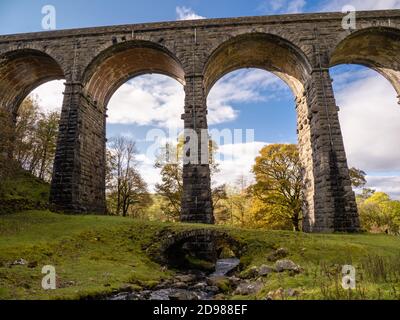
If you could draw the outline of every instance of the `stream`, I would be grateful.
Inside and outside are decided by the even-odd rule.
[[[212,300],[216,295],[220,293],[220,289],[213,284],[213,279],[218,278],[225,277],[240,264],[240,260],[236,258],[231,258],[227,259],[217,259],[215,271],[211,274],[207,275],[206,273],[199,271],[189,271],[186,273],[178,273],[173,279],[161,283],[152,290],[146,290],[130,292],[121,292],[112,296],[107,298],[107,300]]]

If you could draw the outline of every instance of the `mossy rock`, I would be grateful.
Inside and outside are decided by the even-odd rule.
[[[197,258],[192,256],[187,255],[185,258],[187,264],[189,269],[202,270],[200,271],[213,272],[215,269],[215,263],[202,259]]]
[[[216,284],[218,288],[219,288],[221,292],[226,293],[230,292],[232,290],[231,285],[229,279],[225,278],[221,278]]]

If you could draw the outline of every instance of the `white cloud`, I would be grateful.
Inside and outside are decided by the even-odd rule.
[[[108,124],[135,124],[140,126],[149,125],[165,128],[183,128],[183,122],[180,117],[184,111],[184,104],[185,94],[182,85],[173,79],[163,75],[144,76],[138,77],[123,85],[113,96],[108,107]],[[208,98],[208,122],[210,126],[235,120],[238,116],[238,111],[234,109],[233,104],[263,101],[273,98],[279,98],[279,94],[285,89],[285,84],[277,77],[264,71],[251,69],[252,70],[240,70],[226,76],[213,87]],[[268,88],[275,93],[264,97],[262,91]]]
[[[372,10],[395,9],[400,9],[400,0],[332,0],[334,1],[329,0],[324,3],[321,7],[322,11],[342,11],[342,8],[347,5],[350,5],[356,8],[356,10]]]
[[[218,156],[222,159],[218,161],[220,171],[213,178],[213,185],[230,184],[234,184],[240,177],[244,176],[251,183],[254,179],[253,175],[251,172],[253,166],[255,162],[255,159],[258,155],[261,149],[269,143],[257,141],[253,142],[229,144],[221,145],[218,150]]]
[[[259,6],[259,10],[266,14],[290,14],[299,13],[303,12],[303,10],[306,4],[306,0],[278,0],[272,1],[270,0],[266,0],[262,2],[263,3]]]
[[[338,104],[341,108],[339,115],[349,166],[359,168],[371,174],[367,176],[367,187],[385,192],[396,198],[400,198],[400,177],[390,173],[400,171],[400,149],[398,145],[400,130],[400,107],[397,103],[395,90],[387,80],[372,70],[361,70],[357,72],[345,72],[335,78],[335,87],[339,89],[336,94]],[[349,83],[351,79],[356,79]]]
[[[397,102],[395,90],[387,80],[373,71],[368,76],[361,80],[357,80],[338,92],[336,96],[338,104],[341,108],[339,115],[343,133],[344,141],[350,166],[355,166],[367,172],[381,172],[400,171],[400,149],[398,145],[400,130],[400,108]]]
[[[176,7],[177,20],[193,20],[204,19],[206,18],[197,14],[190,8],[183,6],[182,7],[178,6],[179,7]]]
[[[134,124],[142,126],[147,125],[158,126],[164,128],[180,128],[184,125],[181,116],[184,111],[184,93],[183,86],[172,78],[160,75],[144,76],[138,77],[120,87],[110,101],[108,109],[108,123],[113,124]]]
[[[208,120],[209,124],[212,125],[234,120],[239,116],[238,111],[234,109],[233,105],[238,103],[242,104],[254,102],[266,101],[273,98],[278,99],[280,94],[286,89],[285,84],[279,78],[268,72],[258,69],[251,69],[247,70],[239,70],[227,75],[217,82],[210,92],[208,99],[208,111],[209,109]],[[262,94],[264,89],[270,89],[272,93],[267,96]]]
[[[149,158],[147,155],[143,154],[138,154],[136,160],[137,158],[138,164],[138,169],[142,177],[148,185],[150,193],[155,191],[155,185],[160,182],[160,178],[161,170],[154,167],[155,159],[156,158]]]
[[[400,200],[400,177],[398,176],[367,176],[367,180],[368,182],[367,187],[375,190],[379,192],[384,192],[390,194],[390,196],[394,199]]]
[[[41,110],[48,112],[51,111],[61,111],[63,100],[64,84],[65,80],[50,81],[40,86],[33,90],[30,96],[37,98]]]

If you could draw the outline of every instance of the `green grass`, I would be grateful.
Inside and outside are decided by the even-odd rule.
[[[35,177],[25,170],[19,169],[15,169],[16,171],[13,175],[13,177],[0,182],[0,215],[6,213],[24,210],[39,209],[46,209],[48,206],[48,202],[50,190],[50,185],[42,180]]]
[[[304,272],[293,277],[287,273],[272,275],[265,279],[265,287],[257,296],[245,297],[251,299],[264,299],[269,291],[292,288],[301,291],[300,299],[400,299],[400,238],[384,235],[356,234],[351,235],[339,234],[308,234],[278,231],[263,231],[211,226],[150,222],[126,218],[102,216],[75,216],[61,215],[45,211],[27,211],[9,215],[0,216],[0,299],[76,299],[99,296],[129,286],[134,288],[153,287],[159,280],[171,277],[173,273],[151,259],[146,249],[157,241],[160,233],[181,231],[193,228],[211,228],[225,231],[243,244],[245,249],[241,258],[242,269],[271,263],[267,261],[268,255],[279,247],[287,248],[290,254],[288,258],[304,267]],[[353,264],[357,270],[358,289],[350,295],[340,287],[340,267],[345,264]],[[58,290],[48,291],[41,289],[41,268],[45,265],[56,266]],[[36,262],[37,266],[30,268],[26,265],[22,266],[9,266],[12,262],[22,258],[30,262]]]

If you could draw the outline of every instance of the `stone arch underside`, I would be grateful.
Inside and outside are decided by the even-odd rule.
[[[299,96],[304,90],[304,84],[311,70],[311,67],[304,53],[298,48],[286,40],[274,35],[257,33],[258,34],[248,34],[237,36],[221,44],[210,56],[204,70],[204,86],[207,94],[215,83],[222,77],[230,72],[243,68],[257,68],[266,70],[276,75],[289,85],[295,96]]]
[[[172,77],[184,83],[184,71],[177,59],[168,51],[160,45],[146,41],[131,41],[114,45],[98,54],[87,66],[79,82],[67,82],[61,119],[59,143],[57,149],[54,168],[55,174],[52,184],[50,200],[56,209],[71,212],[98,213],[102,214],[106,212],[105,196],[106,136],[106,115],[107,105],[111,97],[118,87],[131,78],[138,75],[149,73],[161,73]]]
[[[121,45],[117,45],[100,54],[90,65],[85,72],[83,80],[84,91],[97,105],[105,107],[114,93],[123,83],[136,76],[155,73],[169,76],[184,84],[184,79],[185,75],[182,67],[180,63],[170,52],[158,45],[143,41],[131,43],[125,43]]]
[[[300,157],[302,162],[303,169],[303,191],[305,198],[304,208],[303,213],[314,212],[315,208],[314,201],[315,196],[313,158],[314,160],[309,115],[309,103],[306,96],[306,89],[310,76],[312,68],[305,54],[298,48],[289,42],[279,37],[266,34],[248,34],[233,38],[224,43],[214,51],[205,67],[204,76],[204,84],[207,94],[215,83],[223,76],[228,73],[237,69],[253,67],[265,70],[274,74],[283,80],[290,88],[296,98],[297,124],[297,131]]]
[[[330,58],[330,65],[335,66],[341,64],[357,64],[365,66],[375,70],[389,80],[398,94],[400,100],[400,30],[390,28],[372,27],[354,33],[347,37],[337,45]]]
[[[16,114],[20,104],[29,93],[37,87],[46,82],[53,80],[59,80],[65,78],[64,72],[58,63],[52,57],[38,50],[24,49],[7,53],[0,58],[0,107],[4,108],[15,114]]]

